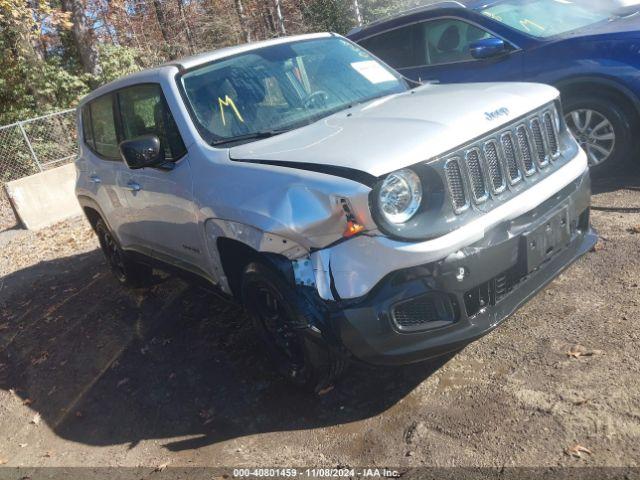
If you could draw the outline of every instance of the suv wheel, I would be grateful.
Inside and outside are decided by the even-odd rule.
[[[346,356],[339,352],[337,348],[329,344],[322,334],[309,327],[309,311],[306,307],[306,300],[300,297],[291,285],[274,269],[260,262],[252,262],[245,268],[242,280],[241,295],[243,303],[251,315],[254,327],[279,373],[298,386],[318,393],[327,388],[343,373],[347,363]]]
[[[568,97],[564,104],[566,122],[575,137],[587,154],[591,171],[596,175],[600,175],[618,168],[624,164],[631,151],[632,141],[630,134],[630,123],[623,109],[615,103],[612,99],[586,94],[582,96]]]
[[[105,256],[111,271],[120,283],[132,287],[138,287],[142,286],[148,282],[151,276],[152,272],[151,268],[133,261],[126,255],[115,238],[102,219],[98,219],[95,225],[95,230],[98,237],[101,248]]]

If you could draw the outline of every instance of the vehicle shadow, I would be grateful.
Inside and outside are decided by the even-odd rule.
[[[640,167],[628,167],[623,174],[614,173],[601,177],[592,178],[592,194],[600,194],[614,192],[620,190],[629,190],[640,191]]]
[[[249,327],[242,309],[171,276],[148,289],[128,290],[117,284],[106,268],[100,251],[92,252],[43,263],[0,279],[0,389],[12,390],[62,438],[91,445],[135,444],[144,439],[167,439],[185,436],[189,439],[165,444],[172,451],[191,449],[255,433],[309,429],[343,424],[375,416],[392,407],[446,362],[447,358],[399,369],[388,369],[354,366],[346,379],[325,395],[315,396],[295,390],[273,373]]]

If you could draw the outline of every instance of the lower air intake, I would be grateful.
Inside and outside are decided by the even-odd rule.
[[[401,331],[408,332],[425,330],[443,327],[454,323],[456,320],[455,310],[451,300],[447,295],[433,292],[396,304],[392,309],[391,316],[397,328]]]

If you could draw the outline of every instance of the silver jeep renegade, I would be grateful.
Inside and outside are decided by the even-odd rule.
[[[453,351],[492,330],[595,243],[589,220],[590,184],[586,157],[564,125],[557,90],[537,84],[414,85],[359,46],[335,34],[315,34],[235,47],[177,61],[118,80],[95,91],[82,101],[78,121],[81,136],[77,188],[78,198],[98,237],[111,268],[121,282],[137,286],[151,275],[153,266],[165,266],[199,279],[243,303],[278,370],[300,385],[321,390],[342,372],[350,357],[374,364],[406,364]]]

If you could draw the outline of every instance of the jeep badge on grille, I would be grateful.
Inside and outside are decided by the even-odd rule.
[[[510,114],[509,108],[503,107],[491,112],[485,112],[485,117],[488,121],[492,121],[500,117],[507,116]]]

